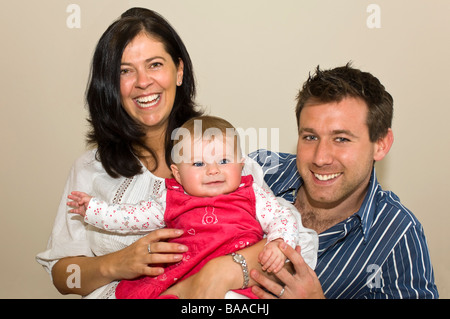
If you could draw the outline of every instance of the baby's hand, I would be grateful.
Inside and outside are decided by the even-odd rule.
[[[270,272],[276,273],[282,269],[286,261],[286,257],[279,248],[279,244],[284,240],[282,239],[276,239],[267,244],[259,255],[259,261],[262,266],[262,270]]]
[[[74,191],[67,197],[73,201],[67,202],[68,207],[69,206],[74,208],[68,211],[71,213],[74,213],[82,215],[84,217],[86,214],[86,210],[88,209],[88,205],[92,197],[85,193],[76,191]]]

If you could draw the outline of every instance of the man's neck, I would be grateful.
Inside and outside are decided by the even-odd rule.
[[[300,187],[294,205],[301,214],[303,226],[314,230],[319,234],[323,232],[342,221],[346,219],[358,211],[361,206],[367,192],[367,190],[360,194],[354,194],[354,196],[345,199],[338,203],[327,206],[314,204],[312,200],[307,195],[304,190],[304,187]]]

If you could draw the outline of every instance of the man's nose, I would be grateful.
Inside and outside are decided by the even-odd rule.
[[[323,140],[319,140],[317,144],[315,149],[313,161],[315,165],[320,166],[331,164],[333,160],[332,152],[332,148],[330,144],[327,141]]]

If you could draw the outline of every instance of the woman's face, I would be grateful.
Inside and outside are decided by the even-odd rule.
[[[126,111],[136,122],[145,126],[149,130],[157,128],[165,128],[170,113],[173,107],[176,93],[177,83],[182,81],[183,75],[183,64],[182,60],[177,67],[171,57],[166,51],[163,44],[150,36],[144,32],[140,32],[126,47],[122,56],[120,78],[120,88],[122,105]]]

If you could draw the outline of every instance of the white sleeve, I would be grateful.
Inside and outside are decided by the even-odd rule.
[[[314,270],[317,262],[318,242],[318,238],[317,233],[313,230],[303,227],[300,214],[292,204],[282,198],[276,196],[269,190],[259,186],[254,183],[252,188],[255,190],[256,208],[256,215],[261,225],[263,230],[267,235],[268,242],[278,238],[281,238],[294,249],[297,245],[301,247],[301,254],[307,264]]]
[[[254,183],[253,188],[255,192],[256,208],[256,214],[257,218],[260,223],[263,230],[266,233],[268,242],[276,239],[281,238],[288,244],[295,248],[297,242],[298,232],[297,220],[289,208],[284,207],[280,205],[275,196],[268,190],[261,187]]]
[[[47,245],[47,249],[36,256],[37,261],[50,273],[53,266],[60,258],[71,256],[93,256],[86,233],[86,224],[82,222],[82,216],[74,214],[68,214],[67,201],[68,194],[73,190],[79,190],[89,194],[93,193],[92,184],[92,180],[97,172],[93,151],[85,153],[76,161],[72,167],[65,186],[58,209],[51,235]]]
[[[89,207],[86,213],[84,221],[98,228],[117,233],[128,234],[144,233],[165,227],[164,216],[165,206],[164,201],[160,201],[155,198],[140,202],[136,204],[109,204],[95,197],[93,197],[89,203]]]

